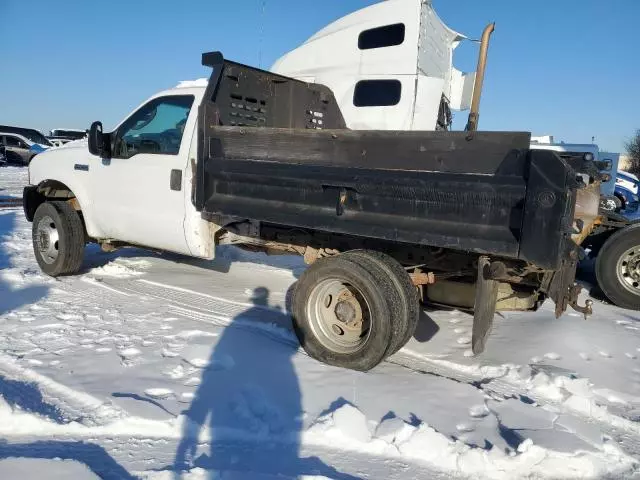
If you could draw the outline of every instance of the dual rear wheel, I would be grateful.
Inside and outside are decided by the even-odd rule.
[[[383,253],[364,250],[355,250],[336,256],[318,260],[303,273],[297,284],[292,297],[292,309],[294,329],[302,346],[311,357],[331,365],[362,371],[369,370],[404,346],[414,333],[419,317],[419,304],[417,291],[403,267],[394,259]]]

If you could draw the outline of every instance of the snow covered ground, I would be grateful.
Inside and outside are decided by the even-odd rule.
[[[349,372],[317,363],[299,350],[287,313],[288,291],[305,266],[300,259],[288,257],[269,257],[228,248],[213,263],[127,248],[109,255],[89,246],[81,275],[54,280],[41,274],[31,251],[30,228],[19,207],[0,209],[0,478],[36,478],[261,479],[290,478],[374,479],[473,478],[640,478],[640,314],[595,301],[595,314],[588,320],[571,313],[556,321],[550,304],[535,313],[506,313],[499,316],[485,354],[474,359],[469,352],[471,316],[459,311],[425,311],[414,339],[396,355],[369,373]],[[27,170],[2,168],[0,174],[0,196],[19,196]]]
[[[6,166],[4,167],[0,167],[0,205],[8,200],[20,198],[22,197],[23,188],[27,183],[27,179],[28,171],[26,167]]]

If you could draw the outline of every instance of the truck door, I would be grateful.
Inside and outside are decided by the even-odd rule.
[[[108,159],[94,158],[96,165],[90,165],[92,182],[95,194],[93,209],[96,215],[96,221],[103,233],[109,238],[155,248],[189,254],[183,227],[185,214],[184,173],[187,163],[189,149],[197,115],[197,108],[193,108],[195,97],[191,95],[171,95],[154,98],[142,106],[120,125],[112,135],[112,157]]]

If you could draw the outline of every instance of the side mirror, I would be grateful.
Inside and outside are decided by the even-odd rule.
[[[101,122],[97,121],[91,124],[88,136],[88,147],[91,154],[96,155],[102,158],[108,158],[110,155],[110,145],[109,134],[103,134],[103,126]]]

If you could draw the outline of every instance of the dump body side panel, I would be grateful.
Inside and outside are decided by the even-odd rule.
[[[575,205],[576,173],[567,162],[551,152],[529,151],[530,133],[515,132],[347,131],[332,93],[324,86],[305,83],[230,62],[216,54],[202,60],[215,68],[200,109],[198,161],[194,203],[204,216],[219,215],[293,227],[474,252],[525,260],[545,269],[556,270],[562,266],[563,257],[576,245],[570,239]],[[240,110],[247,112],[247,100],[257,110],[244,117],[236,115],[240,98],[244,103]]]
[[[523,173],[526,158],[516,148],[491,156],[484,169],[493,173],[468,174],[462,162],[452,161],[434,146],[430,149],[430,140],[411,133],[311,131],[264,129],[247,129],[243,132],[235,127],[216,127],[207,131],[209,150],[205,165],[205,202],[202,210],[273,223],[390,240],[483,252],[488,251],[516,258],[519,248],[518,239],[526,190]],[[521,136],[527,142],[526,134],[505,135],[505,141],[511,148]],[[465,147],[468,142],[461,134],[457,140]],[[495,142],[483,137],[483,141],[495,148]],[[456,140],[450,136],[447,143],[452,147]],[[441,171],[423,171],[430,167]],[[506,173],[494,174],[497,169]]]

